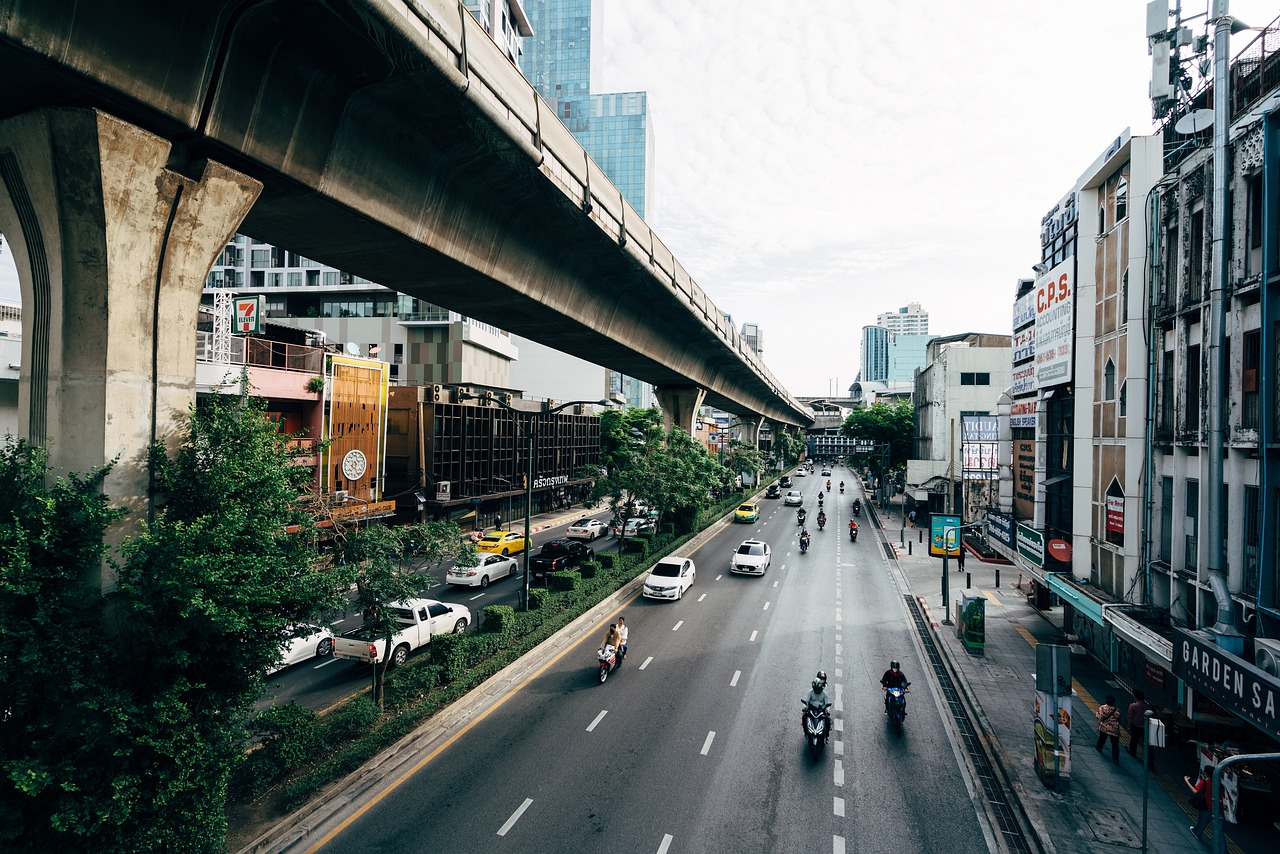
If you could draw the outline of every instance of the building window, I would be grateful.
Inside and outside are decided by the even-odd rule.
[[[1119,417],[1123,418],[1127,417],[1127,382],[1122,382],[1120,388],[1118,405]]]
[[[1199,344],[1187,347],[1186,392],[1186,409],[1184,422],[1186,431],[1196,431],[1200,430],[1201,388],[1201,353]]]
[[[1259,586],[1261,514],[1260,499],[1260,491],[1258,486],[1244,485],[1243,490],[1243,575],[1242,594],[1256,600]]]
[[[990,385],[990,374],[986,372],[961,372],[961,386]]]
[[[1260,329],[1244,332],[1241,387],[1242,393],[1242,428],[1257,430],[1260,425],[1260,379],[1259,375],[1260,361]]]
[[[1126,179],[1121,177],[1116,185],[1115,196],[1115,219],[1117,223],[1127,216],[1127,194],[1128,188]]]
[[[1192,213],[1189,232],[1189,248],[1190,264],[1188,272],[1188,300],[1193,303],[1201,300],[1203,291],[1204,243],[1204,212],[1202,208]]]
[[[1163,355],[1161,375],[1161,406],[1158,430],[1167,434],[1172,432],[1174,421],[1174,351],[1165,351]]]
[[[1122,275],[1121,302],[1121,324],[1127,324],[1128,318],[1129,282],[1129,271],[1127,267]]]
[[[256,268],[266,268],[271,266],[271,249],[251,249],[251,267]]]
[[[1184,567],[1189,571],[1194,572],[1198,570],[1198,536],[1199,510],[1198,481],[1193,479],[1186,479],[1186,530],[1184,534]]]
[[[1247,233],[1247,243],[1245,275],[1252,276],[1261,272],[1261,264],[1263,233],[1263,206],[1264,192],[1262,175],[1258,174],[1248,180],[1247,189],[1248,204]]]
[[[1105,363],[1104,373],[1104,400],[1109,401],[1115,399],[1116,393],[1115,383],[1116,379],[1116,371],[1114,362],[1109,357]]]
[[[1172,516],[1174,500],[1173,493],[1174,482],[1172,477],[1167,477],[1162,478],[1161,490],[1160,523],[1159,559],[1168,564],[1171,560],[1172,528]]]

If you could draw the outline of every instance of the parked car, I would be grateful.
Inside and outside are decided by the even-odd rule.
[[[758,504],[748,502],[739,505],[735,510],[734,519],[735,522],[753,523],[759,520],[759,508]]]
[[[428,644],[434,635],[463,632],[471,621],[470,609],[463,605],[418,598],[396,602],[389,605],[401,627],[391,638],[390,666],[397,667],[405,663],[410,652]],[[336,658],[367,663],[382,661],[385,637],[366,624],[342,634],[334,640],[334,653]]]
[[[324,658],[333,652],[333,633],[329,628],[308,624],[297,624],[289,628],[282,643],[283,656],[279,662],[268,670],[268,674],[273,674],[296,663],[317,658]]]
[[[653,533],[656,529],[656,525],[653,519],[649,518],[634,517],[626,520],[623,531],[623,535],[627,537],[635,536],[640,533]]]
[[[445,579],[446,583],[457,586],[478,586],[484,589],[492,581],[508,577],[517,572],[520,563],[514,558],[499,554],[490,554],[480,560],[478,566],[466,567],[454,566],[448,569]]]
[[[696,572],[694,562],[688,558],[672,555],[658,561],[650,571],[644,582],[642,593],[644,597],[656,599],[679,600],[683,594],[695,582]]]
[[[566,536],[570,538],[592,540],[607,534],[609,529],[606,523],[597,519],[584,518],[573,523],[567,528]]]
[[[779,499],[782,495],[781,487],[777,482],[768,486],[764,494],[764,498]]]
[[[803,506],[803,496],[801,492],[796,490],[792,490],[787,492],[784,498],[784,506]]]
[[[730,569],[731,573],[763,575],[770,565],[771,559],[771,551],[769,545],[763,541],[750,539],[742,542],[730,559]]]
[[[506,531],[494,531],[480,538],[476,545],[477,552],[494,553],[503,555],[514,554],[522,552],[529,546],[522,533]]]

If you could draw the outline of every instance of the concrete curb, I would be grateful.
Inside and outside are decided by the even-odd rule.
[[[646,574],[641,573],[542,643],[421,724],[410,733],[347,776],[327,786],[305,806],[270,827],[242,850],[240,854],[280,854],[304,850],[357,814],[370,799],[397,784],[440,751],[470,725],[501,704],[527,681],[569,651],[585,635],[637,597]],[[732,511],[690,539],[680,550],[689,551],[701,546],[732,520]]]

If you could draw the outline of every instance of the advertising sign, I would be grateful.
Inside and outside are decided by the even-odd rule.
[[[1123,534],[1124,530],[1125,502],[1124,496],[1106,495],[1106,531]]]
[[[1070,382],[1072,378],[1072,344],[1074,333],[1074,283],[1073,278],[1074,256],[1070,256],[1038,280],[1034,293],[1036,297],[1036,352],[1035,359],[1037,388],[1044,388]]]
[[[233,326],[234,332],[240,334],[255,334],[261,332],[262,299],[260,295],[244,297],[236,297],[233,302],[234,309]]]
[[[1231,655],[1211,641],[1183,629],[1175,627],[1173,674],[1221,707],[1248,721],[1272,739],[1280,740],[1280,681],[1248,662]]]
[[[998,420],[995,416],[979,415],[962,415],[961,420],[961,443],[974,442],[997,442],[999,438]]]
[[[961,521],[959,516],[953,515],[932,515],[931,520],[930,543],[930,556],[937,556],[948,555],[954,557],[959,555],[959,538]]]
[[[998,478],[997,443],[967,443],[962,446],[962,476],[964,480],[986,480]]]
[[[1011,515],[989,510],[987,514],[987,529],[989,538],[996,540],[1008,549],[1013,550],[1015,546],[1015,521]]]
[[[1017,550],[1020,555],[1035,567],[1044,567],[1044,538],[1041,532],[1024,523],[1019,523],[1017,534]]]
[[[1018,396],[1030,393],[1035,390],[1034,376],[1035,370],[1035,363],[1028,363],[1012,370],[1010,395]]]
[[[1012,403],[1010,413],[1010,427],[1015,428],[1036,428],[1038,420],[1037,413],[1037,400],[1030,400],[1016,401]]]
[[[1014,505],[1016,514],[1022,518],[1031,518],[1034,512],[1035,490],[1035,441],[1031,439],[1018,439],[1013,442],[1013,471]]]
[[[1034,290],[1015,301],[1013,311],[1013,319],[1012,328],[1016,330],[1035,321],[1036,311],[1035,294]]]
[[[1035,767],[1042,780],[1056,786],[1057,780],[1069,780],[1071,770],[1070,739],[1072,716],[1072,696],[1068,694],[1057,695],[1037,690],[1034,699],[1035,710],[1034,727]]]
[[[1012,352],[1012,362],[1016,364],[1031,359],[1035,356],[1035,327],[1033,326],[1014,333],[1011,340]]]

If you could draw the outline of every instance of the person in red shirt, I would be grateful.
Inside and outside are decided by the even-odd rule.
[[[1197,809],[1197,822],[1189,828],[1193,835],[1198,841],[1202,841],[1202,834],[1211,817],[1212,791],[1211,769],[1207,767],[1201,767],[1197,781],[1193,784],[1189,776],[1184,776],[1184,781],[1191,791],[1190,803]]]

